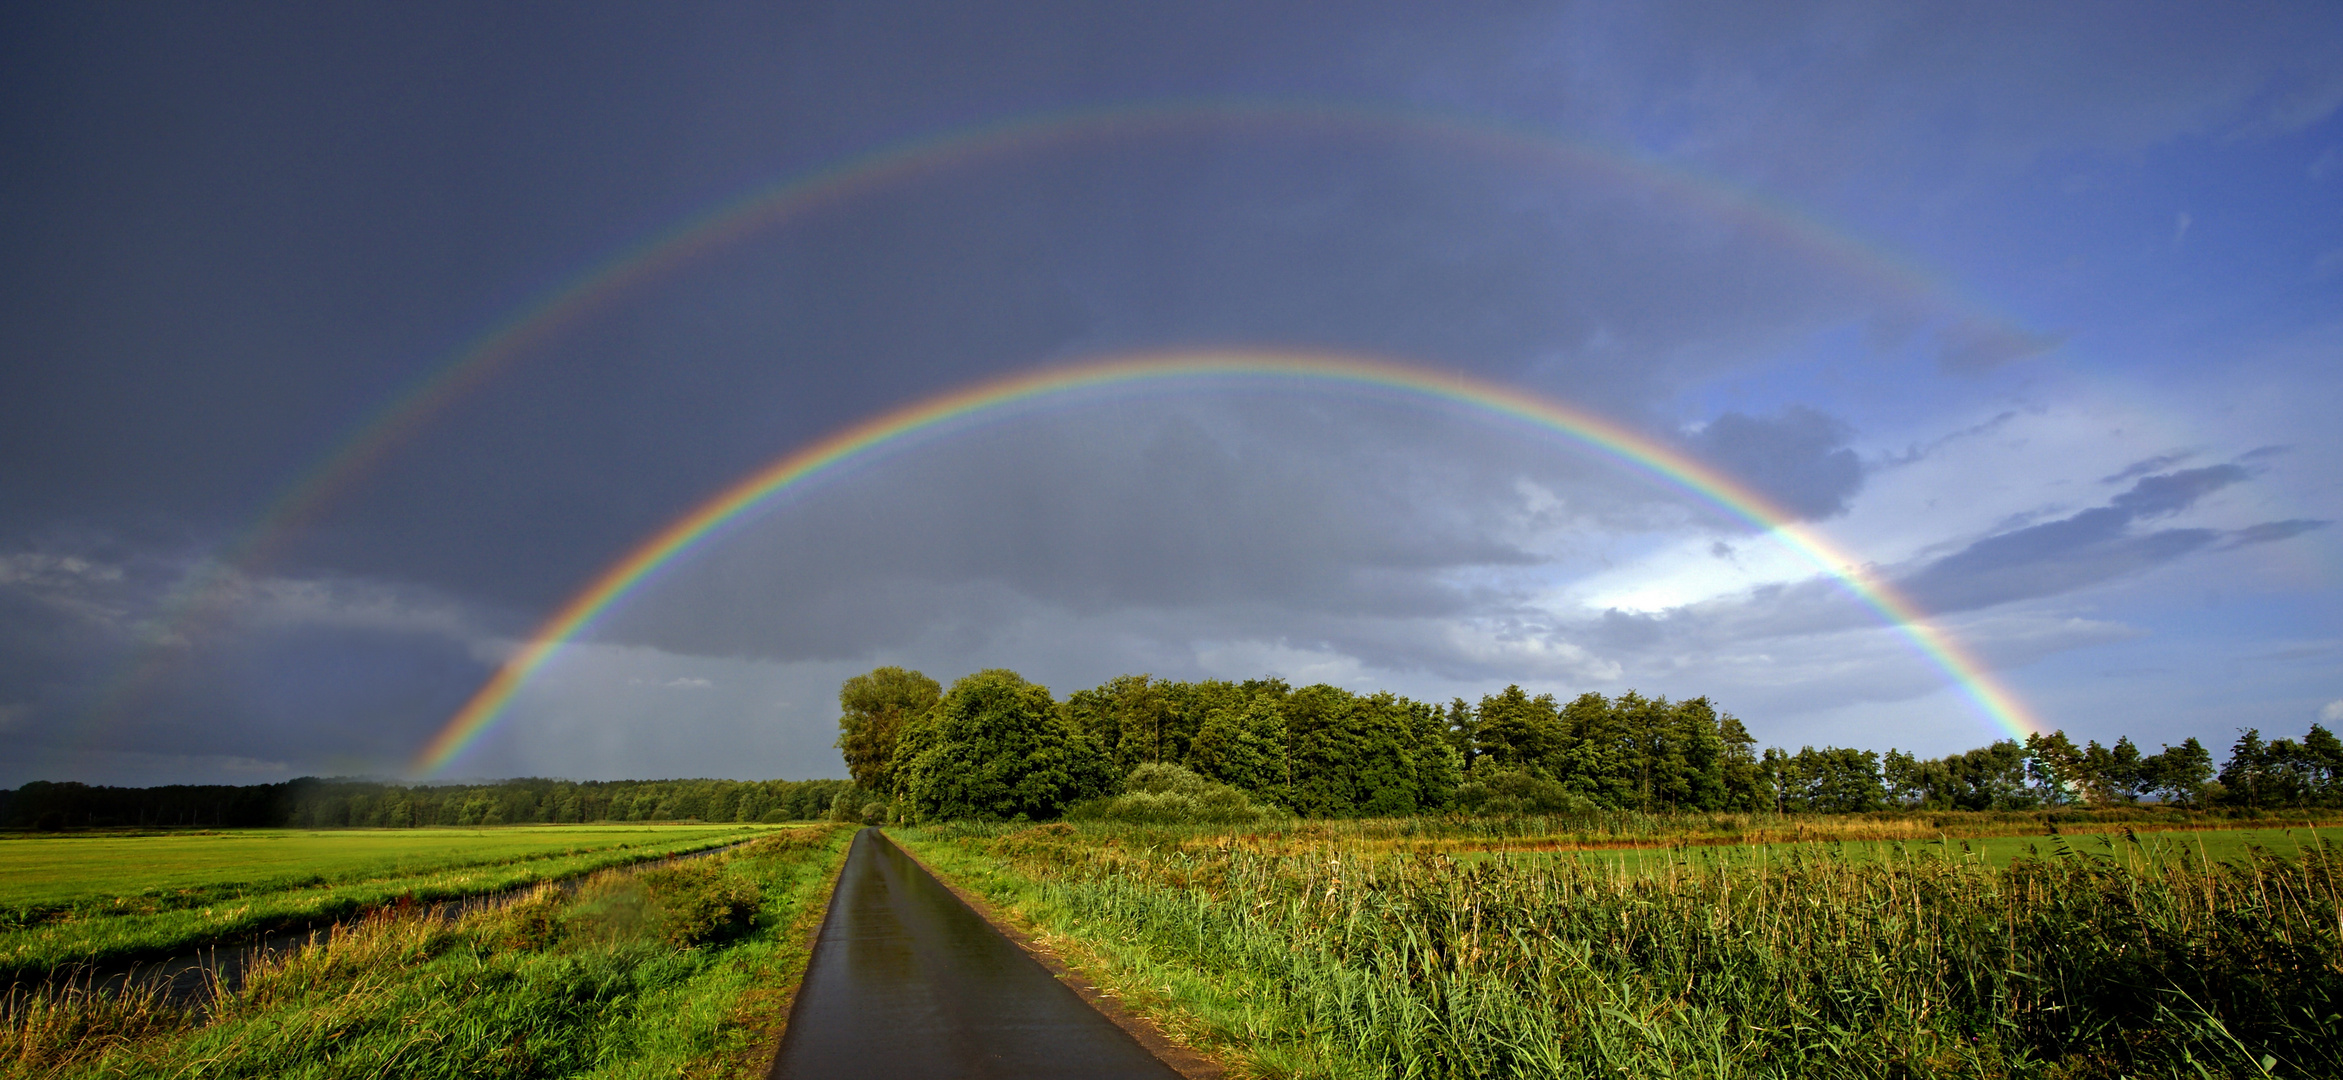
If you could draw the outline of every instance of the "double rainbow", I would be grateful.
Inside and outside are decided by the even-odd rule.
[[[85,736],[124,712],[176,653],[160,643],[201,636],[199,626],[218,614],[241,578],[262,566],[371,469],[416,438],[440,415],[528,356],[543,350],[563,332],[635,290],[734,244],[907,183],[988,164],[1019,162],[1059,150],[1189,134],[1264,132],[1358,140],[1511,161],[1556,176],[1581,175],[1629,185],[1843,269],[1851,280],[1866,283],[1945,320],[1948,334],[1987,348],[2030,350],[2046,343],[1943,278],[1898,255],[1761,193],[1624,150],[1473,118],[1279,101],[1172,101],[1029,115],[909,139],[756,189],[643,238],[551,285],[381,405],[290,482],[248,527],[166,596],[147,639],[106,682],[86,717]]]
[[[2018,699],[1958,642],[1928,622],[1923,612],[1856,560],[1757,491],[1673,447],[1578,407],[1474,378],[1378,360],[1324,354],[1226,351],[1132,356],[1031,371],[975,383],[874,416],[780,457],[747,475],[655,533],[609,567],[549,617],[418,753],[413,768],[424,776],[440,771],[493,727],[525,684],[570,641],[662,567],[703,545],[718,531],[766,501],[885,446],[955,431],[1017,408],[1114,388],[1193,383],[1375,389],[1491,414],[1560,435],[1569,442],[1615,459],[1757,526],[1808,559],[1883,619],[1951,680],[1985,718],[2017,738],[2043,729]]]

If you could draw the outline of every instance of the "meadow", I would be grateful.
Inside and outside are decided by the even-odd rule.
[[[743,847],[683,863],[601,871],[573,890],[548,888],[450,920],[413,906],[378,910],[249,969],[242,983],[200,1003],[173,1003],[151,993],[98,994],[53,984],[14,992],[0,1006],[0,1076],[211,1077],[625,1077],[743,1075],[762,1071],[852,830],[829,824],[767,831]]]
[[[1645,821],[1644,848],[1555,850],[1557,835],[1626,837],[1592,822],[1294,822],[1282,828],[946,825],[890,830],[909,851],[993,905],[1134,1008],[1245,1076],[2239,1077],[2343,1075],[2343,855],[2309,830],[2143,832],[2049,833],[2037,816],[2032,837],[2002,834],[1934,845],[1907,841],[1792,842],[1775,847],[1650,843],[1655,836],[1707,835],[1716,823]],[[1741,822],[1748,834],[1865,834],[1893,822],[1822,819]],[[2014,824],[1980,819],[1966,824],[1989,834]],[[1490,843],[1511,830],[1512,850]]]
[[[772,826],[690,824],[316,831],[278,830],[11,837],[0,841],[0,977],[19,980],[75,964],[106,964],[156,957],[213,942],[344,918],[397,901],[428,903],[508,890],[651,859],[749,840],[776,830]]]

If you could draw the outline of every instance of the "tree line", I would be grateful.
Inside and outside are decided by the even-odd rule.
[[[1759,750],[1744,724],[1707,700],[1584,693],[1565,703],[1515,687],[1438,707],[1387,693],[1359,694],[1323,684],[1294,689],[1280,679],[1182,682],[1128,674],[1061,699],[1010,671],[982,671],[944,687],[916,671],[883,666],[842,686],[839,746],[853,780],[512,780],[471,785],[306,778],[264,785],[178,785],[132,788],[38,781],[0,792],[0,828],[181,827],[402,827],[622,821],[785,821],[868,814],[871,803],[922,818],[1053,818],[1081,801],[1117,795],[1139,765],[1174,765],[1300,816],[1557,813],[1588,809],[1844,813],[1893,809],[2002,810],[2141,802],[2246,809],[2343,806],[2343,741],[2316,723],[2301,740],[2243,732],[2220,767],[2197,738],[2146,755],[2127,738],[2077,745],[2060,731],[1936,758],[1839,747]]]
[[[1257,800],[1311,818],[1442,813],[1551,813],[1592,810],[1852,813],[1893,809],[2000,810],[2135,803],[2260,808],[2343,805],[2343,743],[2317,724],[2304,739],[2267,741],[2248,730],[2217,775],[2210,752],[2194,737],[2146,755],[2127,738],[2078,746],[2061,730],[1936,758],[1842,747],[1759,748],[1744,723],[1709,700],[1584,693],[1565,702],[1510,686],[1470,704],[1459,697],[1440,707],[1387,693],[1360,694],[1323,684],[1296,689],[1276,678],[1185,682],[1128,674],[1059,699],[1007,669],[978,672],[945,687],[920,672],[883,666],[842,685],[839,746],[860,798],[886,802],[910,818],[1044,819],[1122,791],[1121,780],[1141,765],[1175,765]]]
[[[838,778],[800,781],[667,780],[573,781],[530,778],[479,784],[412,785],[365,780],[304,778],[281,783],[258,785],[179,785],[145,788],[106,787],[69,782],[34,782],[0,793],[0,827],[24,829],[114,827],[400,827],[635,821],[775,822],[823,818],[851,784]]]

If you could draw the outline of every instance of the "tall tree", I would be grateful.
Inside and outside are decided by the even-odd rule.
[[[1634,758],[1634,741],[1613,704],[1600,693],[1586,692],[1561,709],[1562,747],[1553,775],[1569,791],[1608,808],[1628,808],[1637,804],[1639,767]]]
[[[1481,698],[1474,727],[1477,740],[1476,758],[1497,769],[1542,771],[1548,768],[1548,759],[1557,748],[1557,708],[1551,695],[1530,696],[1517,685],[1509,685],[1501,692]]]
[[[2194,807],[2202,802],[2206,785],[2215,776],[2211,753],[2193,736],[2176,748],[2167,744],[2162,752],[2145,760],[2142,771],[2152,790],[2167,802]]]
[[[2253,808],[2261,806],[2267,793],[2263,790],[2267,769],[2267,746],[2256,728],[2247,728],[2233,745],[2230,754],[2219,775],[2226,799]]]
[[[1286,753],[1287,738],[1280,696],[1260,693],[1235,704],[1215,708],[1206,718],[1192,741],[1188,758],[1195,772],[1206,778],[1228,784],[1265,801],[1282,803],[1291,772]]]
[[[904,724],[935,706],[942,691],[937,681],[919,672],[895,666],[883,666],[844,681],[839,693],[841,712],[837,742],[853,781],[867,791],[889,796],[895,792],[895,752]]]
[[[1764,810],[1770,802],[1770,793],[1763,791],[1755,740],[1738,718],[1729,713],[1719,715],[1719,737],[1723,750],[1722,778],[1725,790],[1725,804],[1728,809],[1750,811]]]
[[[1117,776],[1112,763],[1090,738],[1077,732],[1060,711],[1048,690],[1005,669],[976,672],[955,682],[938,704],[904,729],[898,750],[900,787],[922,819],[1043,819],[1056,817],[1072,802],[1111,793]]]

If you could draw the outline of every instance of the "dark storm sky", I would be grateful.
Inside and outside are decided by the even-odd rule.
[[[13,5],[0,14],[0,358],[0,780],[171,781],[397,771],[529,629],[633,544],[747,471],[859,418],[996,373],[1143,350],[1242,348],[1360,353],[1472,375],[1577,404],[1697,454],[1789,507],[1907,592],[2055,726],[2154,743],[2343,720],[2335,535],[2343,252],[2343,21],[2332,7],[1540,5],[862,5]],[[1064,407],[867,462],[778,504],[644,587],[538,678],[458,771],[493,774],[826,776],[837,679],[884,661],[950,676],[1011,665],[1065,692],[1125,671],[1238,678],[1266,673],[1442,698],[1524,686],[1714,696],[1768,740],[1955,750],[1998,736],[1933,667],[1774,540],[1595,455],[1464,414],[1333,394],[1228,387]],[[532,345],[256,549],[254,523],[368,419],[559,283],[748,194],[922,140],[1116,109],[1175,119],[1020,143],[886,175],[631,284]]]

